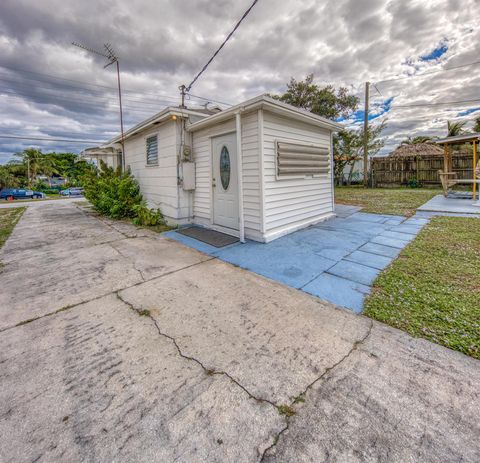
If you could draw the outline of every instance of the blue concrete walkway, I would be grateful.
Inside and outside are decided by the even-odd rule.
[[[266,244],[249,241],[245,244],[237,243],[219,249],[173,231],[165,235],[207,254],[306,292],[333,303],[353,310],[358,313],[362,311],[365,296],[370,292],[371,285],[381,271],[391,263],[429,220],[425,218],[406,218],[398,216],[371,214],[359,212],[359,207],[337,205],[336,209],[337,217],[291,234]]]

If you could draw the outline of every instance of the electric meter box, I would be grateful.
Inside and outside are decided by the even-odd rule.
[[[183,184],[182,186],[184,191],[191,191],[195,190],[195,163],[193,162],[183,162],[182,164],[183,180]]]

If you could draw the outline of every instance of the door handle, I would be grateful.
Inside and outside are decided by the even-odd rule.
[[[216,182],[215,178],[212,178],[212,187],[216,187],[216,183],[214,182]]]

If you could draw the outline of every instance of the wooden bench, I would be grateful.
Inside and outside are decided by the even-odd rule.
[[[446,172],[439,170],[438,172],[442,185],[445,197],[447,197],[449,189],[453,186],[457,184],[472,184],[476,183],[480,188],[480,178],[474,179],[476,180],[470,179],[458,179],[457,172]]]

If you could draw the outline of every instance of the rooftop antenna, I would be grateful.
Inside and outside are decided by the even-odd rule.
[[[110,43],[105,43],[104,46],[105,51],[103,52],[72,41],[72,45],[94,54],[101,56],[107,59],[109,61],[104,65],[104,69],[113,64],[116,64],[117,74],[120,117],[121,140],[122,152],[122,170],[125,170],[125,154],[124,137],[123,116],[120,78],[119,61],[118,57],[115,53]]]

